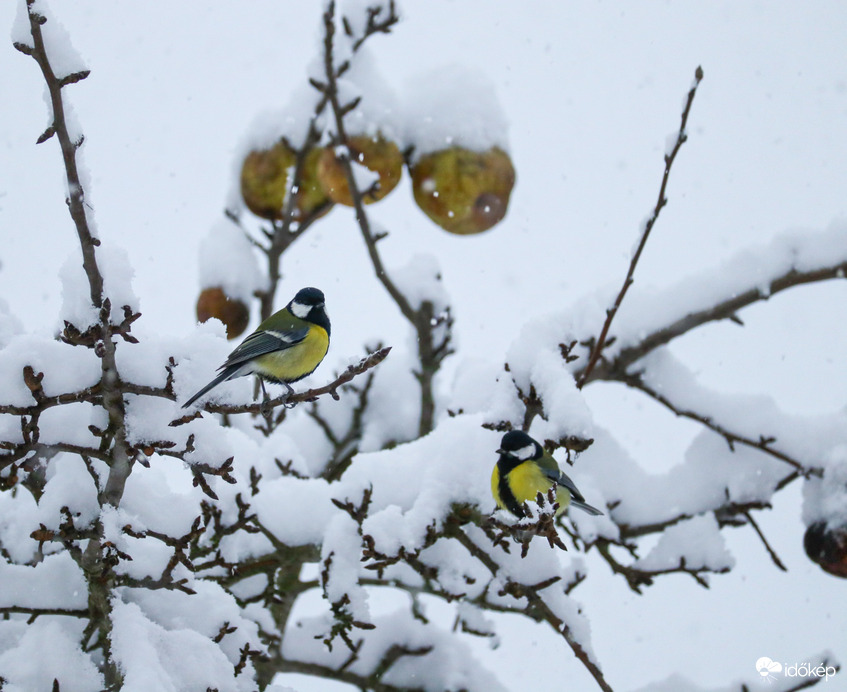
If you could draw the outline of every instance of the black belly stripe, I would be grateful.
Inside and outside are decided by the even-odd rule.
[[[501,500],[508,510],[517,516],[523,518],[525,514],[520,504],[517,500],[508,483],[508,474],[516,466],[515,464],[503,463],[503,455],[498,461],[498,490]]]

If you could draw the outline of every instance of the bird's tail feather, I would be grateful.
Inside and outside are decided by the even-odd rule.
[[[225,370],[221,373],[196,393],[186,402],[182,406],[183,409],[188,407],[199,398],[218,385],[231,377],[232,372],[228,370]]]
[[[582,501],[571,498],[570,505],[580,509],[584,511],[593,516],[598,516],[603,515],[603,512],[592,506]]]

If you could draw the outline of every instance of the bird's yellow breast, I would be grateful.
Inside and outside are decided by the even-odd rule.
[[[260,356],[255,361],[255,366],[258,373],[271,379],[283,382],[294,382],[305,377],[313,372],[324,358],[328,350],[329,342],[329,337],[325,329],[317,325],[311,325],[309,331],[303,340],[289,348]]]
[[[545,496],[553,483],[544,473],[539,466],[531,461],[527,461],[513,468],[507,475],[508,486],[519,505],[528,501],[536,501],[539,491]],[[505,503],[499,491],[500,476],[499,467],[495,465],[491,478],[492,493],[499,507],[506,508]],[[570,501],[570,494],[567,489],[560,486],[557,489],[557,500],[560,506],[557,514],[563,513]]]

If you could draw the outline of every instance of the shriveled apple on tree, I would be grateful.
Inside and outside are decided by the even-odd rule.
[[[411,167],[414,198],[419,207],[437,224],[449,232],[460,234],[473,234],[487,230],[504,218],[515,179],[515,172],[509,156],[500,148],[494,147],[486,151],[472,151],[458,146],[422,155]]]
[[[824,570],[832,575],[847,578],[847,526],[820,521],[808,527],[804,536],[804,546],[807,556]]]
[[[355,163],[371,172],[372,176],[364,175],[361,181],[357,180],[357,185],[363,194],[363,200],[367,205],[383,198],[394,189],[399,182],[402,175],[403,157],[396,143],[385,138],[380,134],[374,137],[366,135],[350,136],[348,143],[350,158],[356,172]],[[317,166],[317,177],[324,191],[333,202],[353,207],[353,198],[350,192],[344,167],[332,148],[322,150]]]
[[[198,298],[196,309],[198,322],[204,322],[211,318],[217,318],[226,326],[227,339],[233,339],[241,335],[247,328],[249,321],[249,308],[240,300],[228,297],[221,287],[210,287],[203,290]]]
[[[269,220],[279,220],[283,218],[286,199],[291,183],[290,178],[296,169],[297,153],[281,140],[270,149],[253,150],[246,156],[241,169],[241,194],[246,205],[253,214]],[[316,213],[323,214],[333,205],[317,180],[317,166],[321,153],[320,149],[311,149],[305,157],[291,217],[297,222]]]

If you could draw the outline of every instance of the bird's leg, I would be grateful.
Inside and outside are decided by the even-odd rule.
[[[294,389],[286,382],[282,382],[287,389],[285,396],[286,401],[294,393]],[[288,404],[287,402],[285,405],[286,408],[293,408],[294,403]]]
[[[259,378],[259,382],[261,387],[262,393],[262,397],[261,412],[264,418],[268,419],[271,413],[270,398],[265,388],[264,381],[262,378]]]

